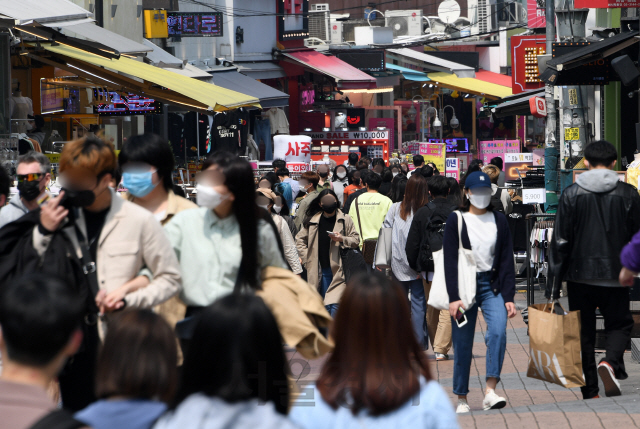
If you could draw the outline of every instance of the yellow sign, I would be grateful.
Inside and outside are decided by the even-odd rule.
[[[56,164],[59,163],[60,159],[60,154],[58,153],[53,153],[51,154],[45,154],[49,159],[52,164]]]
[[[569,104],[572,105],[577,105],[578,103],[577,90],[575,89],[570,89],[568,90],[569,100]]]
[[[167,11],[165,10],[144,10],[144,38],[168,38]]]
[[[565,128],[565,141],[575,141],[579,140],[579,128]]]

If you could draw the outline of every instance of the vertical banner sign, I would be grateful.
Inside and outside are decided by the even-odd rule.
[[[448,177],[452,177],[459,181],[460,177],[460,163],[458,158],[446,158],[446,163],[445,176]]]
[[[309,164],[311,156],[311,137],[302,135],[276,135],[274,138],[274,159],[280,159],[284,160],[288,163],[302,163]]]
[[[491,159],[495,157],[498,157],[505,161],[505,154],[510,153],[520,153],[520,140],[489,140],[487,141],[478,141],[478,158],[485,164],[489,164]]]
[[[423,156],[425,164],[431,162],[435,164],[437,168],[440,172],[446,172],[445,167],[446,148],[445,144],[431,143],[420,143],[420,147],[419,154]]]

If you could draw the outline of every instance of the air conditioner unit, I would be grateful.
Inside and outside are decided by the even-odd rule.
[[[369,22],[365,19],[350,19],[350,20],[342,22],[342,38],[344,42],[351,42],[355,43],[355,28],[358,27],[369,26]],[[385,20],[381,19],[376,19],[370,21],[371,26],[381,27],[385,26]]]
[[[323,3],[325,4],[314,4],[310,5],[310,12],[329,11],[329,4],[327,3]]]
[[[490,0],[468,0],[468,16],[471,21],[471,35],[479,35],[492,31],[497,30],[497,23],[493,22],[496,20],[495,14],[492,13],[492,8]]]
[[[338,21],[338,19],[344,19],[349,18],[350,14],[330,14],[329,24],[330,38],[329,37],[330,44],[341,44],[344,42],[343,35],[343,21]]]
[[[402,36],[421,36],[423,33],[423,21],[422,17],[423,13],[422,10],[389,10],[384,13],[385,17],[385,26],[392,28],[393,32],[394,38]]]
[[[313,37],[319,39],[323,41],[330,41],[330,31],[329,27],[330,19],[330,14],[329,10],[319,10],[313,11],[313,10],[309,12],[308,24],[309,28],[309,37]],[[318,5],[311,5],[314,6],[326,6],[323,4]]]

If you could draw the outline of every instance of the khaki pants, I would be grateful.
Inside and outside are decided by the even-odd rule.
[[[451,318],[448,310],[439,310],[427,305],[427,312],[426,316],[428,333],[433,349],[435,353],[447,354],[452,345],[452,335]],[[431,288],[431,283],[423,279],[423,285],[424,287],[426,300],[428,301]]]

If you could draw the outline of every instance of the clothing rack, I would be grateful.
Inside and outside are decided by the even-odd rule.
[[[532,279],[531,262],[531,247],[530,243],[527,247],[527,256],[525,262],[527,264],[526,268],[527,282],[527,308],[534,303],[534,287]],[[543,214],[533,213],[531,214],[527,214],[525,218],[526,224],[526,235],[529,240],[531,236],[532,231],[539,219],[551,220],[555,220],[555,214]]]

